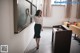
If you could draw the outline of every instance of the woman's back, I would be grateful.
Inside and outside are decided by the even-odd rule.
[[[36,16],[35,15],[34,20],[36,24],[41,24],[41,26],[43,22],[43,18],[41,17]]]

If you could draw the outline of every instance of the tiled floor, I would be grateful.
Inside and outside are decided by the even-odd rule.
[[[50,28],[44,28],[44,29],[41,33],[41,37],[40,46],[39,50],[36,50],[36,44],[34,43],[36,43],[34,39],[33,38],[26,50],[25,53],[52,53],[51,41],[52,37],[52,29]],[[71,49],[70,53],[80,53],[80,46],[78,42],[72,38],[71,45]]]
[[[75,40],[72,38],[71,46],[71,50],[70,53],[80,53],[80,46],[79,42]]]

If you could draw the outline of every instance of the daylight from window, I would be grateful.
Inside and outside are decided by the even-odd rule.
[[[51,5],[66,5],[67,4],[67,0],[51,0]]]

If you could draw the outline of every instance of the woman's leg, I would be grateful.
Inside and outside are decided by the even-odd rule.
[[[40,38],[37,38],[37,42],[39,46]]]
[[[36,40],[37,49],[39,49],[39,46],[40,38],[36,38],[35,40]]]
[[[37,46],[37,38],[35,38],[36,44]]]
[[[35,38],[36,44],[38,48],[38,40],[39,39]]]

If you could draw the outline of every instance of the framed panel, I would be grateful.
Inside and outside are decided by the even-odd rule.
[[[27,27],[30,23],[30,18],[29,13],[31,13],[31,3],[29,1],[25,0],[13,0],[14,4],[13,2],[14,6],[14,33],[19,33],[20,32]]]
[[[37,8],[33,3],[31,6],[31,15],[34,15],[35,16],[37,9]],[[33,19],[31,17],[31,22],[33,22]]]
[[[35,15],[36,11],[37,11],[37,7],[34,5],[32,5],[32,15]]]
[[[31,0],[27,0],[31,2],[33,1]]]
[[[37,0],[32,0],[32,4],[36,6],[37,6]]]

